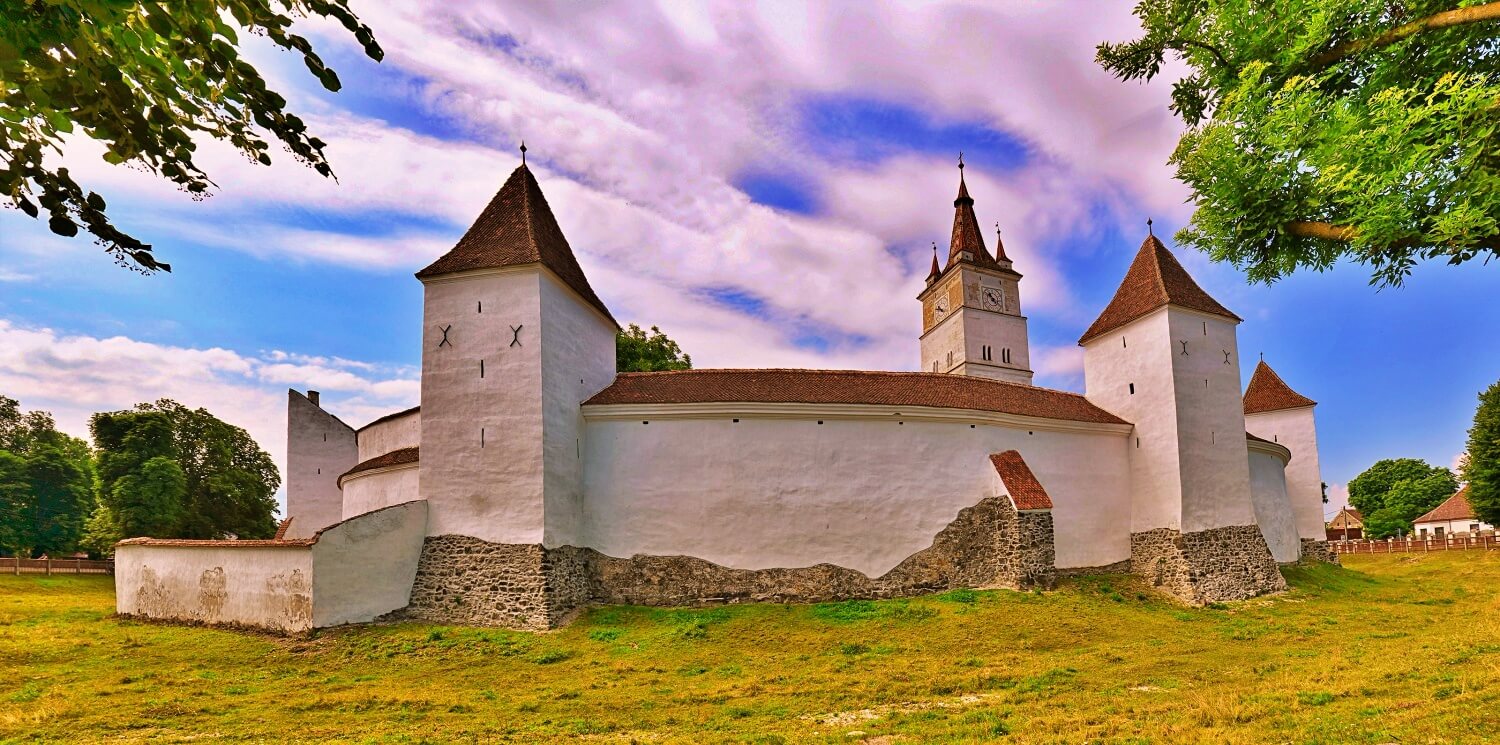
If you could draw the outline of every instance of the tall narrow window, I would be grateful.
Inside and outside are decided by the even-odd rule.
[[[1002,351],[1002,356],[1004,364],[1012,364],[1011,351],[1009,348],[1004,348]]]
[[[947,364],[951,366],[953,361],[953,354],[950,350],[947,354]]]
[[[477,303],[477,313],[483,314],[482,313],[482,301],[476,301]]]
[[[1129,383],[1128,386],[1129,394],[1134,396],[1135,391],[1135,387],[1133,383]]]
[[[481,427],[480,434],[481,448],[485,447],[485,428]]]
[[[479,377],[484,379],[485,375],[485,362],[482,358],[479,362]]]
[[[1203,335],[1207,336],[1207,330],[1206,321],[1204,321],[1203,324]]]

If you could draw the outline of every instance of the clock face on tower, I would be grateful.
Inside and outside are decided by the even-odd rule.
[[[1003,290],[999,288],[987,287],[982,289],[982,302],[985,309],[996,311],[1001,310],[1003,306]]]
[[[934,313],[937,318],[941,318],[945,316],[949,309],[948,298],[945,294],[935,299],[933,307]]]

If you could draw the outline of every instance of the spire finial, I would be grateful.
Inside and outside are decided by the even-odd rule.
[[[1153,221],[1149,216],[1147,221],[1148,229],[1148,234],[1154,237]]]
[[[1000,223],[997,221],[995,224],[997,240],[998,241],[1001,235],[1001,230]]]
[[[961,173],[965,166],[963,159],[963,154],[960,150],[958,158],[958,168],[960,169]]]
[[[1264,359],[1264,354],[1265,353],[1261,352],[1259,354],[1259,358],[1262,363]]]
[[[522,157],[522,166],[526,165],[526,156],[527,148],[522,139],[519,149]]]
[[[932,247],[935,258],[936,257],[938,250],[938,249],[937,245],[935,241],[932,242]]]

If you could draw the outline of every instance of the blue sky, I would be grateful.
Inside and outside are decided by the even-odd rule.
[[[18,212],[0,214],[0,392],[57,414],[64,427],[81,434],[88,414],[169,395],[247,427],[281,460],[286,387],[323,389],[328,406],[355,425],[415,403],[421,292],[411,274],[451,245],[517,162],[516,143],[525,138],[541,182],[596,289],[621,321],[662,326],[700,365],[916,369],[919,290],[935,240],[945,251],[960,149],[982,224],[1000,223],[1019,272],[1040,385],[1081,390],[1077,337],[1111,295],[1152,218],[1166,236],[1188,219],[1187,194],[1164,165],[1179,128],[1166,109],[1170,82],[1142,86],[1114,81],[1092,65],[1093,44],[1134,33],[1128,8],[1086,13],[1084,4],[865,10],[859,24],[832,12],[796,19],[736,5],[687,7],[601,4],[575,13],[457,3],[440,15],[373,2],[359,5],[390,55],[380,65],[367,61],[333,28],[309,29],[346,85],[338,95],[320,91],[294,58],[257,46],[255,58],[329,146],[338,183],[321,180],[283,155],[268,169],[207,145],[202,159],[222,190],[199,204],[139,173],[105,166],[86,142],[67,153],[75,172],[107,198],[118,223],[153,243],[175,272],[146,278],[115,267],[87,240],[61,240]],[[1423,265],[1404,288],[1375,290],[1360,266],[1295,276],[1273,286],[1249,286],[1236,270],[1176,249],[1199,283],[1246,320],[1238,332],[1246,377],[1258,352],[1301,392],[1317,400],[1324,479],[1338,486],[1380,457],[1412,456],[1447,465],[1461,450],[1477,392],[1499,377],[1500,267]]]

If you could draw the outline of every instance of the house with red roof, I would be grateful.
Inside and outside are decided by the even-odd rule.
[[[1413,536],[1420,538],[1440,538],[1456,536],[1472,536],[1487,532],[1493,532],[1495,527],[1479,519],[1468,500],[1468,486],[1464,485],[1459,491],[1432,510],[1415,519],[1413,523]]]
[[[1206,292],[1149,228],[1112,298],[1082,334],[1084,394],[1033,385],[1022,274],[999,237],[987,245],[960,162],[949,251],[912,282],[923,325],[910,370],[706,369],[642,373],[615,370],[616,318],[585,273],[523,153],[522,161],[452,249],[415,274],[423,289],[420,405],[354,428],[321,406],[317,392],[288,392],[288,521],[273,541],[127,541],[116,551],[118,612],[127,615],[296,630],[389,617],[539,629],[557,626],[591,603],[659,605],[891,597],[966,587],[1044,588],[1067,572],[1131,572],[1189,604],[1231,601],[1285,589],[1278,563],[1331,558],[1324,533],[1314,407],[1262,361],[1242,394],[1237,315]]]

